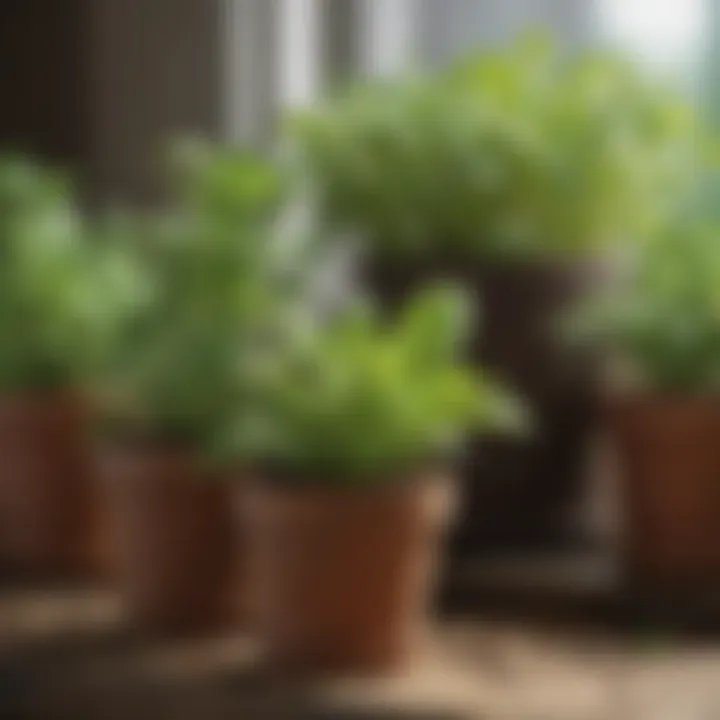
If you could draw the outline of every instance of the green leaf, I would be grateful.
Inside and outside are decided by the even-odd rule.
[[[265,452],[258,452],[258,460],[298,480],[326,483],[351,482],[374,482],[402,478],[408,471],[459,450],[466,432],[501,430],[515,425],[517,405],[507,394],[460,362],[456,356],[467,334],[466,300],[455,287],[429,289],[410,302],[402,317],[392,326],[373,306],[352,307],[316,334],[309,343],[285,355],[274,378],[265,387],[260,405],[264,408]],[[238,452],[242,452],[242,441],[238,440]]]
[[[542,33],[533,32],[498,50],[484,51],[441,71],[422,77],[397,78],[353,87],[316,107],[291,118],[286,123],[294,153],[316,192],[322,215],[331,226],[360,234],[377,253],[423,254],[576,256],[615,244],[642,242],[666,222],[672,208],[698,176],[712,166],[711,137],[681,94],[648,78],[634,64],[615,54],[591,52],[568,58]]]

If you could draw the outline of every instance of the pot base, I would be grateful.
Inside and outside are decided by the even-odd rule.
[[[626,577],[633,583],[666,591],[713,587],[720,588],[720,401],[713,398],[680,398],[659,396],[626,398],[613,406],[612,424],[623,474],[623,507],[625,511],[623,554]]]
[[[108,570],[105,537],[105,518],[98,487],[93,480],[87,449],[88,409],[82,401],[70,394],[9,398],[0,403],[0,555],[3,564],[11,574],[39,579],[61,577],[86,578],[102,577]]]
[[[352,674],[383,675],[402,668],[412,659],[421,638],[426,637],[426,611],[434,581],[440,538],[451,508],[449,483],[419,481],[401,486],[328,489],[285,486],[255,486],[248,491],[244,516],[249,528],[250,582],[253,589],[253,619],[269,665],[279,672],[294,675],[323,675]]]
[[[133,447],[123,450],[106,452],[103,473],[113,500],[120,581],[132,623],[148,635],[205,635],[231,627],[239,614],[238,604],[241,591],[237,561],[239,548],[234,541],[230,489],[221,477],[215,477],[203,470],[192,453],[156,448]]]

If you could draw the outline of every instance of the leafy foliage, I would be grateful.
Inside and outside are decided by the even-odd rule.
[[[456,357],[468,332],[468,306],[463,295],[450,288],[435,288],[426,291],[408,305],[394,327],[368,304],[347,309],[334,322],[278,361],[265,383],[264,414],[254,420],[264,420],[264,427],[254,427],[255,453],[278,474],[303,481],[333,483],[396,480],[417,465],[435,462],[444,454],[458,450],[466,430],[516,429],[521,425],[522,416],[518,404],[482,375],[459,364]],[[243,424],[235,437],[247,438],[248,427]]]
[[[124,262],[112,249],[95,239],[73,205],[71,183],[60,174],[40,166],[23,157],[9,156],[0,159],[0,383],[3,392],[26,391],[63,387],[88,380],[111,351],[120,322],[132,310],[134,291]]]
[[[590,54],[574,58],[563,57],[546,39],[528,35],[507,48],[473,57],[435,75],[355,87],[318,109],[295,116],[289,123],[302,163],[310,173],[328,220],[369,238],[376,252],[441,252],[521,254],[573,254],[616,241],[634,240],[654,230],[662,220],[667,204],[701,159],[703,142],[694,115],[677,94],[650,81],[630,64],[612,55]]]
[[[606,345],[615,363],[636,382],[660,391],[675,392],[706,392],[720,390],[720,231],[716,225],[686,219],[666,231],[639,258],[622,288],[616,289],[610,297],[604,296],[581,308],[572,319],[571,330],[575,338]]]
[[[257,375],[282,344],[302,327],[304,304],[299,301],[306,264],[303,247],[289,245],[275,227],[274,218],[284,194],[280,176],[269,162],[245,153],[195,144],[183,147],[179,160],[178,203],[172,214],[143,223],[135,234],[143,239],[135,246],[153,290],[125,336],[112,373],[116,397],[124,399],[124,408],[115,406],[119,419],[141,431],[167,440],[189,442],[210,449],[229,416],[237,411],[250,412]]]

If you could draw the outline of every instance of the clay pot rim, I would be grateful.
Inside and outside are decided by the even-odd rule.
[[[372,481],[365,478],[353,478],[340,482],[329,482],[325,480],[297,476],[292,478],[291,473],[258,471],[252,473],[249,486],[260,490],[306,496],[358,496],[389,495],[416,487],[444,485],[449,485],[454,483],[453,473],[450,468],[428,465],[412,470],[385,476],[377,475]]]
[[[71,385],[63,385],[44,388],[40,387],[35,388],[15,389],[0,391],[0,408],[7,408],[24,407],[31,408],[51,404],[63,404],[87,406],[89,404],[86,394],[81,390]]]
[[[145,464],[160,463],[194,468],[202,474],[208,474],[225,484],[244,485],[249,475],[247,469],[240,464],[235,463],[221,464],[206,463],[198,446],[193,444],[173,443],[146,436],[130,436],[122,434],[106,436],[95,443],[95,455],[102,463],[104,459],[127,459]]]
[[[133,428],[120,430],[98,430],[97,435],[97,443],[101,449],[125,452],[152,452],[156,454],[197,457],[200,453],[200,443],[174,438],[157,433],[144,432]]]
[[[663,419],[679,421],[684,418],[691,422],[701,421],[710,426],[720,428],[720,394],[682,394],[658,392],[635,392],[613,397],[606,402],[604,411],[606,417],[611,425],[630,423],[648,423]]]
[[[459,507],[459,488],[457,479],[451,471],[443,473],[437,471],[418,474],[400,481],[377,482],[367,485],[355,482],[336,486],[324,484],[299,482],[272,483],[254,476],[244,485],[240,486],[240,512],[244,522],[254,523],[263,522],[268,513],[272,515],[296,512],[325,515],[339,513],[370,512],[403,505],[421,503],[427,518],[434,518],[444,524],[450,524],[457,514]]]
[[[93,411],[92,405],[84,395],[72,388],[58,388],[45,392],[22,393],[5,395],[0,393],[0,419],[4,425],[8,423],[12,426],[50,422],[78,422],[83,425],[84,431],[89,430]]]
[[[605,396],[605,405],[611,409],[646,408],[676,408],[707,407],[720,406],[720,392],[690,392],[686,393],[670,390],[636,389],[610,393]]]

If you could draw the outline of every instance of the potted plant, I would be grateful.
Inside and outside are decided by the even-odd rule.
[[[409,304],[395,325],[388,324],[369,306],[350,308],[279,360],[266,379],[261,419],[265,419],[263,441],[255,443],[256,477],[240,490],[243,523],[248,547],[255,633],[267,653],[268,667],[280,672],[383,673],[404,662],[417,647],[442,534],[454,503],[449,464],[466,429],[486,431],[514,427],[521,418],[518,405],[478,372],[458,364],[456,355],[469,327],[468,306],[454,289],[430,289]]]
[[[89,229],[81,220],[73,204],[71,184],[61,173],[41,166],[22,156],[4,156],[0,161],[0,334],[0,555],[9,567],[17,572],[86,574],[104,570],[103,524],[97,494],[89,469],[86,436],[92,408],[87,390],[98,363],[110,347],[120,319],[133,299],[126,291],[124,268],[101,244],[91,242]]]
[[[320,214],[332,227],[360,238],[365,251],[364,281],[392,307],[429,279],[448,276],[474,289],[484,308],[483,338],[470,343],[470,354],[523,392],[537,418],[537,433],[529,438],[480,443],[465,469],[473,481],[465,529],[470,547],[562,541],[565,515],[579,488],[584,446],[594,416],[593,367],[588,358],[571,353],[552,331],[555,319],[596,283],[605,282],[605,261],[621,243],[638,243],[661,222],[667,203],[690,173],[696,159],[693,115],[677,95],[643,77],[634,67],[614,57],[596,54],[567,58],[533,35],[499,51],[486,52],[433,75],[355,87],[321,107],[290,118],[299,164],[310,176]]]
[[[674,224],[634,265],[623,287],[611,297],[600,297],[581,310],[574,319],[574,332],[604,345],[608,354],[610,389],[608,428],[619,458],[623,560],[630,581],[681,588],[720,583],[720,276],[720,257],[717,251],[718,228],[693,220]]]
[[[146,225],[136,246],[153,291],[127,331],[111,372],[105,449],[101,456],[103,471],[113,501],[122,587],[134,622],[146,631],[164,633],[197,633],[221,629],[244,612],[242,556],[232,538],[232,515],[226,478],[233,472],[218,459],[219,440],[232,413],[233,421],[240,407],[246,416],[252,400],[254,380],[293,313],[286,300],[295,282],[289,282],[285,264],[298,263],[293,253],[279,246],[272,222],[282,195],[281,178],[270,163],[242,152],[192,145],[192,152],[183,153],[177,205],[172,214]]]

